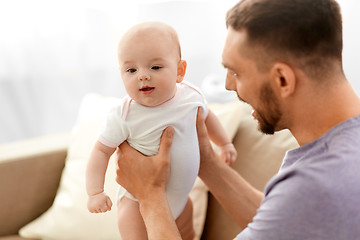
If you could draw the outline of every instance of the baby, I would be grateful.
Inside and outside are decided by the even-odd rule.
[[[216,116],[207,107],[206,101],[200,91],[189,83],[183,81],[187,66],[186,61],[181,59],[181,52],[178,37],[174,29],[164,23],[156,22],[147,22],[136,25],[126,32],[119,44],[118,51],[118,59],[121,76],[128,95],[124,97],[121,104],[110,112],[103,130],[93,148],[88,164],[86,174],[86,186],[88,197],[88,208],[90,212],[99,213],[111,210],[112,202],[104,191],[104,181],[109,158],[123,141],[127,141],[130,145],[145,155],[155,155],[158,151],[161,134],[166,127],[172,126],[175,131],[170,155],[171,157],[170,176],[167,186],[167,196],[174,219],[179,216],[190,199],[188,195],[198,174],[200,158],[196,127],[196,117],[199,106],[206,117],[206,124],[211,140],[219,147],[221,156],[229,165],[235,161],[237,153],[230,140]],[[141,217],[136,199],[130,193],[126,192],[118,197],[118,225],[122,239],[147,239],[145,227]]]

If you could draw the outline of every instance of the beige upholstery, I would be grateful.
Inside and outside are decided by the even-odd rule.
[[[69,137],[69,133],[64,133],[51,136],[43,137],[4,145],[0,145],[0,239],[7,239],[11,240],[20,239],[18,235],[10,236],[6,235],[18,234],[18,230],[24,225],[37,217],[51,206],[56,194],[65,160]]]

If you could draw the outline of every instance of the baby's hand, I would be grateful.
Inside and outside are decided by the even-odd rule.
[[[112,202],[110,198],[106,194],[105,192],[101,192],[101,193],[93,195],[88,197],[88,201],[87,205],[88,209],[91,213],[103,213],[107,211],[110,211],[112,206]]]
[[[228,144],[221,146],[219,148],[220,157],[228,164],[230,165],[230,164],[234,163],[237,157],[237,152],[233,144],[232,143],[228,143]]]

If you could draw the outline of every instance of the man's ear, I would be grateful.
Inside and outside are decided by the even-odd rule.
[[[275,86],[280,97],[285,98],[289,97],[290,95],[294,93],[296,85],[296,76],[294,71],[292,67],[284,63],[275,63],[272,68],[271,71],[271,76],[272,82]]]
[[[180,60],[178,64],[177,73],[177,81],[175,82],[179,83],[183,81],[186,71],[187,66],[187,62],[184,60]]]

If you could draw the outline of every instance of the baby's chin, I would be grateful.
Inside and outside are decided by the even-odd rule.
[[[176,93],[170,95],[159,94],[162,96],[159,96],[158,92],[156,88],[157,87],[142,87],[136,95],[135,93],[132,97],[130,94],[130,97],[137,103],[143,106],[148,107],[157,107],[163,105],[169,104],[174,98],[176,94]]]
[[[135,101],[136,102],[141,105],[147,107],[157,107],[167,103],[170,100],[155,100],[148,98],[146,99],[140,99],[142,100],[138,99],[139,100],[134,99]]]

